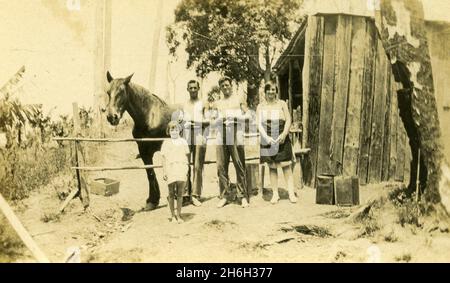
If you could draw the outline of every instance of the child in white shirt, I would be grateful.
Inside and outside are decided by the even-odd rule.
[[[169,193],[168,202],[171,214],[170,222],[176,221],[180,223],[184,222],[181,216],[181,209],[183,201],[183,192],[186,188],[189,165],[189,148],[186,140],[180,137],[181,127],[175,120],[168,123],[167,132],[170,136],[172,140],[165,140],[162,145],[161,150],[163,170],[163,178],[168,184]],[[177,212],[175,216],[174,208],[174,199],[177,198]]]

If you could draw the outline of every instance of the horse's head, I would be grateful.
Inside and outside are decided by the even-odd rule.
[[[125,78],[120,78],[114,79],[108,71],[107,74],[108,88],[107,86],[108,102],[104,110],[106,113],[108,122],[112,125],[118,125],[121,118],[125,110],[128,103],[127,87],[133,75],[133,74]]]

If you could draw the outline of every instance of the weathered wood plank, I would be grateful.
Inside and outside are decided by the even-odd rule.
[[[310,154],[305,156],[303,164],[303,175],[305,183],[311,187],[315,187],[316,181],[316,177],[319,135],[319,120],[321,100],[322,69],[323,57],[324,19],[322,16],[310,16],[308,19],[308,25],[305,36],[305,59],[303,73],[303,95],[305,103],[303,109],[304,114],[303,123],[303,145],[312,149]]]
[[[339,15],[338,17],[336,33],[336,51],[334,79],[335,83],[334,89],[333,110],[333,117],[331,130],[332,134],[331,147],[330,151],[331,155],[331,170],[334,175],[343,175],[343,155],[345,134],[346,114],[349,89],[350,66],[351,52],[352,28],[352,17],[347,15]]]
[[[395,181],[397,161],[397,151],[398,129],[399,115],[397,96],[397,85],[394,77],[391,73],[391,94],[392,92],[391,100],[390,123],[390,146],[389,169],[389,181]]]
[[[78,186],[79,196],[82,203],[85,209],[90,205],[89,190],[87,186],[87,178],[86,173],[76,169],[76,175]],[[74,148],[75,160],[76,166],[83,166],[86,162],[85,154],[84,149],[80,142],[76,140]],[[74,131],[74,135],[76,136],[80,135],[81,127],[79,117],[79,109],[77,103],[73,103],[73,113]]]
[[[358,161],[360,141],[361,106],[363,87],[364,66],[366,47],[366,41],[368,40],[366,30],[366,19],[362,17],[353,17],[352,22],[352,34],[350,75],[349,92],[347,112],[347,117],[345,133],[345,138],[343,160],[343,176],[355,176],[358,172]]]
[[[369,159],[369,170],[368,183],[379,183],[382,179],[382,168],[383,146],[384,129],[386,98],[386,77],[387,59],[381,41],[378,39],[377,44],[376,68],[375,77],[375,83],[372,120],[371,139]]]
[[[390,137],[391,139],[390,130],[391,98],[392,94],[391,82],[392,70],[388,61],[386,64],[386,97],[384,126],[383,146],[382,167],[382,181],[387,181],[389,178],[389,173],[390,151]]]
[[[327,16],[324,25],[324,54],[323,63],[322,86],[320,114],[319,140],[317,174],[332,174],[334,171],[332,165],[331,153],[332,137],[331,127],[332,128],[334,85],[335,73],[334,75],[335,65],[335,57],[337,18],[337,16]]]
[[[39,263],[51,263],[47,257],[37,244],[23,225],[12,209],[0,193],[0,211],[6,218],[10,224],[17,234],[21,239],[26,246],[31,252],[35,258]]]
[[[377,39],[377,35],[375,27],[372,21],[366,18],[366,36],[367,38],[364,46],[365,48],[363,78],[361,118],[360,135],[360,142],[358,171],[358,175],[360,179],[360,184],[366,184],[368,181],[368,173],[369,159],[371,135],[372,113],[375,78]]]

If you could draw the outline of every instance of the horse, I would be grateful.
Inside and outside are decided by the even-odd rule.
[[[125,78],[118,78],[114,79],[108,70],[106,75],[108,83],[107,91],[108,97],[108,102],[105,110],[107,119],[110,124],[114,126],[118,125],[124,113],[127,111],[134,121],[134,126],[132,132],[133,138],[162,138],[167,137],[166,130],[168,124],[171,120],[173,115],[178,109],[173,106],[170,106],[160,98],[143,87],[130,82],[133,74]],[[145,210],[153,210],[159,205],[160,195],[160,190],[154,169],[146,169],[149,188],[149,196],[146,201],[146,205]],[[140,157],[145,165],[152,165],[154,153],[160,150],[163,141],[155,142],[137,142]]]

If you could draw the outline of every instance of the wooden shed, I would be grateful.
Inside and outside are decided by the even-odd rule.
[[[303,145],[312,149],[302,162],[305,183],[314,187],[317,176],[325,174],[351,176],[358,176],[361,184],[374,183],[385,181],[408,181],[411,154],[406,132],[399,116],[396,91],[402,87],[394,81],[390,63],[384,50],[372,17],[346,14],[317,14],[310,16],[299,29],[285,51],[275,65],[274,69],[277,76],[281,98],[288,100],[291,110],[301,106],[303,130],[302,139]]]

